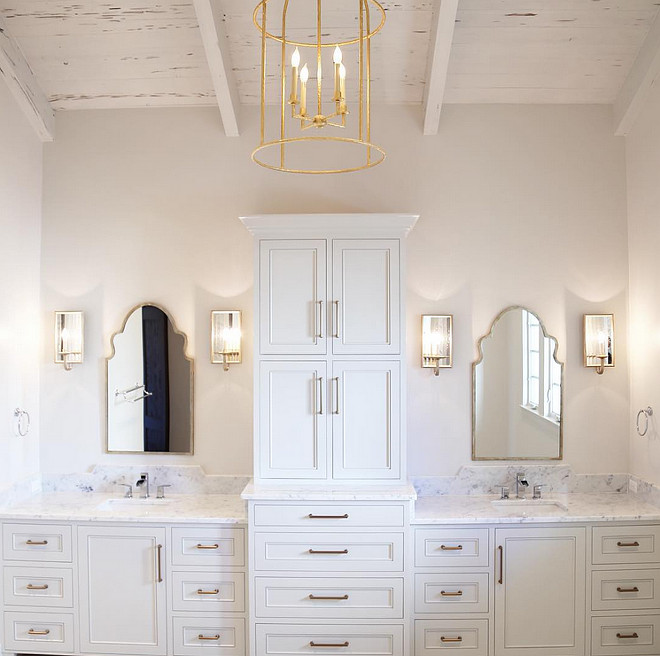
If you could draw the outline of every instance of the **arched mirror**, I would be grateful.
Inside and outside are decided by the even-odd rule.
[[[151,304],[144,304],[133,309],[125,320],[120,331],[112,336],[113,355],[106,360],[107,404],[107,451],[119,453],[168,453],[189,454],[193,453],[193,360],[186,356],[187,337],[177,330],[168,313],[161,308]]]
[[[557,460],[562,458],[563,365],[557,361],[557,339],[548,335],[538,315],[522,307],[509,307],[499,314],[494,321],[488,334],[479,340],[479,358],[473,365],[473,414],[472,421],[473,441],[472,460],[535,460],[540,459]]]

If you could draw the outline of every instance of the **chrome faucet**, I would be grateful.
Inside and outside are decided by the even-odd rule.
[[[150,498],[149,487],[149,474],[146,472],[142,472],[140,478],[136,483],[136,487],[140,487],[144,486],[144,491],[143,498]]]
[[[529,486],[529,484],[523,471],[516,474],[516,499],[525,499],[524,490],[521,494],[521,485],[524,489]]]

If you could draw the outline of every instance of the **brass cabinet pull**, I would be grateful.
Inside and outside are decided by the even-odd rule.
[[[198,589],[197,592],[198,595],[215,595],[219,594],[219,589],[217,589],[206,591],[202,589]]]
[[[314,554],[331,554],[336,555],[347,554],[349,553],[348,549],[338,550],[317,550],[310,548],[307,553]]]
[[[459,597],[463,595],[463,591],[459,590],[454,592],[449,592],[442,590],[440,594],[444,597]]]
[[[162,574],[162,556],[161,558],[162,550],[162,545],[158,544],[157,547],[157,582],[159,583],[163,581]]]
[[[33,636],[42,635],[48,635],[50,634],[50,630],[46,629],[42,630],[37,630],[30,628],[27,633],[30,635],[35,635]]]
[[[48,584],[36,585],[30,583],[25,587],[29,590],[46,590],[49,588]]]
[[[323,377],[318,377],[317,381],[319,384],[319,395],[318,408],[318,412],[319,416],[324,414],[323,405]]]
[[[333,323],[333,333],[332,337],[339,338],[339,301],[333,301],[334,310]]]
[[[311,514],[311,512],[308,516],[309,519],[348,519],[349,515],[346,513],[342,515],[319,515]]]
[[[625,543],[620,541],[616,543],[618,547],[639,547],[640,543],[637,541],[635,541],[631,543]]]
[[[501,545],[497,547],[499,558],[499,575],[498,582],[499,584],[503,584],[503,548]]]
[[[443,636],[441,636],[441,642],[446,643],[458,643],[462,642],[463,638],[460,636],[450,638]]]
[[[625,634],[617,633],[616,636],[619,639],[636,639],[639,637],[637,633],[635,632],[631,634]]]
[[[323,301],[321,300],[317,302],[319,307],[318,318],[318,325],[319,327],[317,332],[316,337],[323,338]]]
[[[443,545],[439,546],[442,551],[460,551],[464,550],[462,545],[452,546],[447,546],[443,544]]]
[[[335,393],[335,407],[334,414],[339,416],[340,412],[340,405],[339,401],[340,393],[340,381],[339,377],[335,377],[333,380],[336,386]]]
[[[206,636],[202,634],[198,634],[198,640],[216,641],[220,639],[220,634],[218,634],[211,636]]]
[[[30,539],[26,540],[26,545],[33,546],[44,546],[48,544],[47,540],[38,541],[34,541]]]
[[[639,588],[636,586],[631,588],[627,588],[617,587],[617,592],[622,593],[635,593],[639,592]]]
[[[314,641],[310,641],[309,646],[313,648],[331,648],[335,647],[338,648],[342,648],[349,647],[350,642],[346,641],[342,643],[315,643]]]
[[[345,594],[341,596],[317,596],[313,594],[309,594],[308,598],[311,600],[349,600],[349,595]]]
[[[208,545],[198,544],[197,543],[196,548],[202,550],[214,550],[219,548],[219,544]]]

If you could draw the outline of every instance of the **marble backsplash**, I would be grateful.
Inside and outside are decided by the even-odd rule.
[[[41,477],[38,475],[32,475],[32,476],[5,487],[0,487],[0,508],[10,506],[26,500],[41,490]]]

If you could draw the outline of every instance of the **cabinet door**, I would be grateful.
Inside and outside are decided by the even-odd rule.
[[[334,240],[331,309],[332,349],[335,354],[398,354],[400,350],[400,288],[399,265],[399,240]]]
[[[326,240],[262,240],[260,244],[260,256],[259,279],[260,353],[265,354],[304,354],[321,355],[326,353]]]
[[[165,570],[165,554],[161,553],[165,543],[165,528],[119,527],[79,527],[80,594],[81,612],[80,631],[81,651],[89,653],[159,655],[166,655],[166,603],[165,584],[162,580]]]
[[[358,479],[363,480],[396,479],[400,478],[400,366],[398,362],[380,361],[334,361],[333,366],[333,377],[330,382],[333,456],[333,478],[338,479]]]
[[[267,479],[325,479],[327,474],[326,403],[327,376],[325,362],[264,361],[260,365],[259,400],[259,453],[258,457],[260,477]]]
[[[585,639],[585,528],[523,529],[496,529],[495,656],[514,653],[522,656],[583,656]]]

